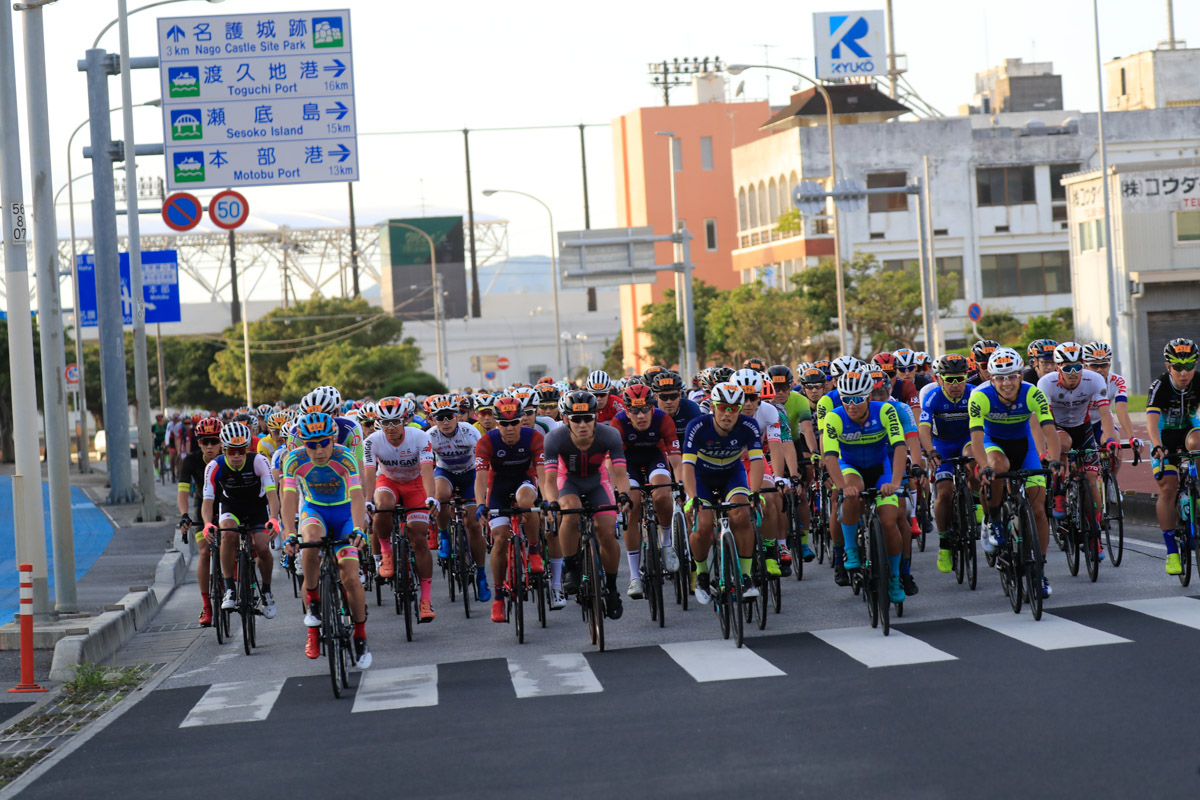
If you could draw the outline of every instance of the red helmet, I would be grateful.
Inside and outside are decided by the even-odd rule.
[[[195,426],[195,432],[197,437],[215,437],[219,436],[222,428],[221,420],[211,417],[199,419]]]
[[[626,408],[630,409],[654,405],[654,395],[653,391],[650,387],[643,384],[633,384],[626,387],[622,393],[621,398]]]
[[[506,421],[519,420],[521,417],[521,403],[516,399],[512,397],[500,397],[495,401],[494,412],[495,418],[499,421]]]
[[[896,370],[895,356],[889,352],[881,352],[872,357],[872,361],[882,371],[886,373],[894,373]]]

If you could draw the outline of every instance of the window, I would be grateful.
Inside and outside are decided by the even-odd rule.
[[[701,137],[700,141],[701,159],[701,164],[702,170],[710,171],[714,169],[713,154],[712,137]]]
[[[1070,292],[1069,261],[1066,253],[1059,251],[1015,254],[985,255],[980,258],[983,297],[1023,296],[1065,293]]]
[[[676,137],[671,137],[672,147],[672,157],[674,172],[682,171],[682,142],[680,138]]]
[[[1120,83],[1120,95],[1127,95],[1126,70],[1123,66],[1119,71]]]
[[[717,239],[717,230],[716,219],[705,219],[706,250],[710,252],[714,252],[718,250]]]
[[[868,195],[868,212],[879,212],[902,211],[907,210],[907,194],[903,193],[896,194]],[[904,171],[867,174],[867,189],[905,187],[907,183],[907,175]]]
[[[1104,218],[1078,223],[1078,228],[1080,247],[1080,252],[1096,249],[1104,249],[1107,245],[1107,232]]]
[[[780,208],[776,180],[772,178],[768,187],[768,220],[770,224],[777,224],[780,212]]]
[[[759,227],[759,220],[757,198],[757,191],[754,185],[751,185],[748,194],[749,218],[749,228],[753,229]]]
[[[1036,194],[1034,182],[1034,168],[1030,166],[1020,167],[982,168],[977,171],[977,203],[981,206],[1011,205],[1036,202]]]
[[[739,231],[746,230],[748,226],[747,209],[747,198],[746,191],[743,187],[738,193],[739,228]]]
[[[939,277],[955,275],[953,299],[964,299],[965,293],[963,271],[963,260],[961,256],[936,257],[937,269]],[[914,259],[896,259],[883,261],[883,270],[888,271],[896,271],[911,266],[916,266],[918,262]]]
[[[1176,228],[1176,242],[1183,242],[1200,241],[1200,211],[1175,212]]]
[[[1070,163],[1068,164],[1051,164],[1049,168],[1050,172],[1050,192],[1052,201],[1066,201],[1066,188],[1061,184],[1061,180],[1065,175],[1080,171],[1080,163]]]

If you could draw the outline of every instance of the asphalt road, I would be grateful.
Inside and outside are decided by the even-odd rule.
[[[1163,550],[1150,529],[1131,530],[1122,567],[1103,566],[1098,584],[1068,575],[1062,554],[1052,551],[1048,571],[1055,588],[1042,623],[1011,612],[993,573],[984,570],[974,593],[934,569],[935,548],[917,556],[915,570],[921,589],[887,638],[869,628],[862,602],[833,584],[829,568],[810,565],[803,582],[785,581],[783,614],[771,616],[766,632],[748,629],[745,649],[722,640],[710,609],[669,605],[665,630],[651,624],[645,604],[627,601],[624,619],[606,624],[609,651],[594,652],[574,604],[551,615],[548,629],[530,627],[525,645],[517,645],[510,626],[491,623],[481,605],[469,621],[435,580],[436,622],[419,626],[411,644],[390,605],[372,609],[368,625],[375,662],[340,702],[333,699],[324,662],[304,659],[300,605],[277,577],[280,615],[259,625],[259,649],[247,658],[235,623],[234,642],[218,646],[212,630],[188,630],[200,603],[194,584],[175,595],[156,619],[157,631],[137,636],[124,657],[150,661],[161,641],[164,662],[181,653],[166,680],[115,721],[51,767],[22,794],[27,797],[189,798],[243,790],[269,797],[395,792],[420,796],[691,795],[713,789],[834,797],[874,792],[892,797],[1132,796],[1195,797],[1200,787],[1200,758],[1192,745],[1200,704],[1190,666],[1200,662],[1200,600],[1163,573]]]

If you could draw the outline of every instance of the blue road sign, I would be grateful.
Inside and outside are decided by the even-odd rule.
[[[484,373],[485,379],[489,381],[495,380],[497,373],[493,370],[489,370]]]
[[[978,303],[972,303],[968,308],[968,314],[970,321],[977,322],[982,318],[982,306]]]
[[[143,292],[146,323],[165,323],[181,321],[177,251],[172,250],[144,251],[142,255]],[[98,322],[94,255],[89,253],[77,255],[80,300],[79,327],[96,327]],[[133,325],[133,315],[129,260],[128,252],[120,254],[120,269],[123,325]]]

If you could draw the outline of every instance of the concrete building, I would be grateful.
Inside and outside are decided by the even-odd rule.
[[[725,81],[721,75],[698,76],[695,104],[636,109],[614,120],[612,124],[618,227],[652,226],[658,235],[671,232],[670,179],[675,180],[678,221],[695,236],[690,245],[695,279],[727,289],[739,283],[732,269],[731,256],[737,241],[737,213],[733,187],[731,153],[736,146],[759,140],[767,134],[759,128],[770,113],[767,102],[725,103]],[[643,305],[663,300],[663,291],[674,287],[674,275],[663,271],[655,284],[627,285],[620,287],[620,312],[625,369],[639,372],[651,365],[644,354],[649,338],[640,333]],[[674,263],[672,244],[657,244],[657,264]],[[668,161],[669,137],[656,135],[660,131],[674,131],[673,173]]]
[[[1184,107],[1200,105],[1200,85],[1196,71],[1200,61],[1200,48],[1149,50],[1113,60],[1104,65],[1106,89],[1105,96],[1105,110],[1121,111]]]
[[[1004,64],[975,74],[975,92],[971,105],[960,108],[960,114],[983,114],[1045,111],[1062,109],[1063,105],[1061,76],[1054,74],[1052,62],[1034,62],[1026,63],[1021,59],[1005,59]]]

